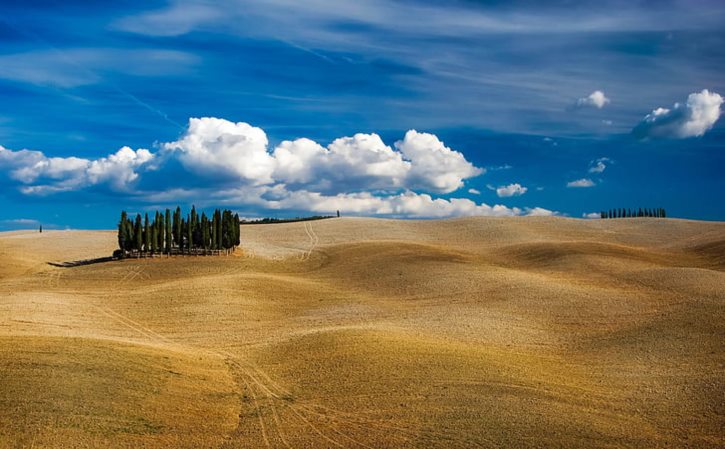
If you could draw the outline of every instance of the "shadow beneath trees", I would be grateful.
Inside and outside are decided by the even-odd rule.
[[[87,265],[114,261],[119,259],[115,257],[109,256],[110,257],[105,257],[90,259],[72,261],[62,262],[47,262],[47,264],[55,267],[59,267],[68,268]]]

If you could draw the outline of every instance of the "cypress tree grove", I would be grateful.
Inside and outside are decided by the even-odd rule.
[[[619,218],[637,218],[641,217],[652,218],[666,218],[666,212],[664,208],[640,208],[642,207],[636,209],[624,208],[609,209],[608,211],[600,211],[600,217],[604,219]]]
[[[168,208],[165,212],[157,211],[153,213],[153,219],[149,219],[149,213],[145,213],[143,219],[141,215],[137,214],[134,221],[130,220],[126,211],[122,211],[118,226],[117,236],[119,249],[113,254],[118,257],[133,255],[140,257],[146,255],[152,256],[165,253],[170,255],[174,253],[188,254],[210,254],[216,254],[223,249],[227,254],[240,245],[240,220],[238,214],[234,214],[229,210],[215,210],[211,218],[203,211],[200,215],[194,208],[184,219],[178,206],[173,214]]]

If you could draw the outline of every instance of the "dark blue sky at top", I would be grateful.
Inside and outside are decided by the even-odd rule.
[[[390,145],[411,129],[433,133],[487,173],[467,180],[464,189],[438,196],[516,207],[542,207],[575,217],[610,207],[665,207],[671,216],[713,220],[725,220],[725,125],[721,119],[702,137],[637,140],[630,132],[651,110],[687,100],[687,95],[706,89],[725,95],[725,4],[713,1],[603,2],[558,2],[414,1],[329,2],[195,1],[43,1],[3,1],[0,23],[0,145],[11,150],[30,149],[43,151],[47,156],[99,158],[125,146],[154,149],[158,143],[176,140],[184,131],[188,118],[209,116],[250,123],[265,130],[272,144],[305,136],[325,145],[340,136],[376,132]],[[131,197],[75,190],[48,196],[27,196],[5,182],[0,197],[0,229],[18,228],[19,220],[36,220],[62,227],[112,228],[119,208],[142,210],[150,205]],[[612,102],[601,108],[573,108],[576,100],[601,89]],[[523,196],[500,198],[488,187],[519,183],[529,188]],[[269,211],[238,203],[234,208],[244,215],[300,215],[305,210]],[[590,162],[605,156],[612,161],[603,173],[589,173]],[[567,181],[590,177],[597,185],[589,188],[567,188]]]

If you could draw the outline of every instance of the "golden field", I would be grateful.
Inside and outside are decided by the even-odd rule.
[[[242,227],[242,247],[233,256],[136,259],[64,268],[48,264],[110,255],[116,245],[116,232],[91,231],[5,232],[0,240],[0,448],[357,448],[725,448],[725,223],[646,218],[591,220],[525,217],[413,221],[350,218]]]

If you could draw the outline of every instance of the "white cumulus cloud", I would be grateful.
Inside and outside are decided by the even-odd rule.
[[[251,184],[264,184],[273,182],[272,175],[276,165],[274,158],[267,151],[268,140],[265,132],[261,129],[242,122],[236,123],[219,118],[206,117],[202,118],[191,118],[186,132],[179,140],[164,144],[163,149],[167,152],[176,153],[175,155],[188,171],[204,176],[221,176],[232,177]]]
[[[598,212],[592,212],[590,213],[586,213],[582,214],[582,217],[586,219],[599,219],[601,218],[601,214]]]
[[[266,133],[261,129],[242,122],[236,124],[221,118],[190,118],[188,129],[180,139],[163,145],[164,156],[178,159],[187,170],[202,176],[223,177],[253,185],[267,185],[277,183],[291,184],[329,193],[335,193],[353,190],[391,190],[418,189],[440,193],[449,193],[463,186],[464,180],[481,174],[484,170],[476,167],[467,160],[463,154],[447,147],[434,135],[411,130],[406,133],[404,139],[395,143],[395,148],[385,144],[379,135],[361,133],[335,139],[327,147],[307,138],[281,142],[276,148],[270,150]]]
[[[716,123],[720,116],[723,99],[719,94],[705,89],[700,92],[690,94],[685,103],[675,103],[671,109],[661,107],[654,110],[643,119],[633,130],[633,134],[640,139],[653,138],[685,138],[702,136]]]
[[[14,151],[0,146],[0,185],[14,187],[22,194],[38,195],[89,190],[102,194],[125,195],[136,200],[157,204],[182,201],[255,207],[261,209],[334,213],[337,209],[350,214],[420,217],[553,215],[553,211],[539,207],[520,208],[478,203],[468,198],[435,198],[432,194],[454,192],[463,186],[467,179],[485,172],[468,161],[463,154],[448,147],[435,135],[411,130],[393,146],[386,145],[379,135],[361,133],[335,139],[327,147],[305,137],[283,142],[271,149],[265,131],[246,123],[207,117],[190,119],[188,127],[176,141],[158,144],[158,152],[123,147],[114,153],[95,159],[72,157],[49,157],[39,151],[24,150]],[[518,183],[498,188],[499,196],[522,195],[527,189]],[[468,193],[481,194],[475,188]]]
[[[567,187],[572,188],[583,188],[592,187],[596,184],[590,179],[586,178],[582,178],[577,180],[571,181],[567,183]]]
[[[411,168],[408,174],[408,183],[411,188],[421,188],[427,190],[445,193],[454,191],[463,186],[463,180],[483,173],[483,169],[476,167],[465,159],[464,155],[445,146],[435,135],[427,133],[420,133],[414,130],[409,130],[403,140],[396,142],[395,146],[411,163]]]
[[[153,154],[145,149],[134,150],[128,147],[124,147],[106,157],[93,160],[74,157],[47,157],[43,152],[27,150],[13,151],[0,146],[0,171],[7,171],[10,178],[17,181],[21,184],[20,190],[24,193],[31,194],[44,194],[62,191],[76,190],[95,185],[106,185],[113,190],[120,191],[127,190],[138,177],[137,169],[153,159]]]
[[[501,186],[496,189],[497,196],[502,197],[506,197],[519,196],[524,194],[528,189],[522,186],[518,183],[513,183],[505,186]]]
[[[275,208],[301,208],[319,213],[333,213],[339,209],[353,214],[403,216],[425,218],[439,218],[461,216],[554,216],[555,212],[538,207],[529,209],[511,208],[501,205],[495,205],[491,206],[484,203],[478,203],[466,198],[434,198],[428,194],[423,194],[409,191],[394,195],[377,196],[367,192],[348,193],[329,196],[316,192],[298,191],[288,193],[275,204]]]
[[[580,108],[587,107],[592,107],[600,109],[604,107],[606,104],[610,103],[610,99],[605,96],[604,92],[597,90],[588,95],[588,96],[577,99],[576,106]]]

